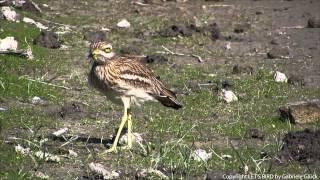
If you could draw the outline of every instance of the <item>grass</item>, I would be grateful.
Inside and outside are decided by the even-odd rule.
[[[101,146],[84,142],[73,142],[65,146],[61,147],[64,142],[54,141],[42,147],[63,154],[69,149],[74,149],[79,153],[79,157],[66,159],[60,164],[49,163],[36,159],[39,166],[35,167],[33,159],[14,153],[14,144],[30,145],[24,141],[5,143],[9,136],[14,136],[37,143],[53,131],[66,126],[72,129],[72,133],[81,134],[98,138],[111,135],[119,124],[118,117],[122,109],[112,104],[93,91],[85,87],[85,67],[88,66],[83,57],[84,45],[77,43],[81,41],[81,33],[77,32],[62,36],[65,44],[72,45],[68,51],[52,50],[33,45],[32,41],[39,34],[39,30],[23,23],[14,23],[0,20],[1,25],[0,38],[13,35],[22,49],[27,47],[25,40],[30,44],[35,56],[35,60],[27,60],[20,57],[1,55],[0,66],[0,108],[4,105],[7,110],[0,113],[0,135],[1,139],[0,150],[0,179],[22,179],[33,178],[33,169],[44,171],[48,169],[48,173],[53,176],[67,178],[72,178],[86,173],[90,175],[87,164],[93,161],[108,163],[109,168],[121,171],[131,177],[134,173],[134,169],[142,169],[151,167],[163,171],[172,179],[197,178],[210,171],[216,172],[243,173],[246,166],[251,173],[301,173],[309,172],[308,167],[293,163],[289,163],[284,166],[271,166],[273,160],[261,159],[261,152],[267,152],[270,158],[274,159],[280,149],[282,135],[289,131],[301,130],[307,127],[314,129],[318,128],[320,122],[303,126],[294,126],[287,122],[280,120],[278,112],[278,107],[290,101],[315,98],[320,94],[320,90],[274,82],[272,73],[266,68],[260,68],[252,75],[243,74],[235,75],[231,73],[231,67],[227,65],[205,65],[201,66],[183,65],[170,66],[166,65],[149,65],[154,71],[168,86],[177,89],[179,98],[184,106],[182,110],[176,111],[162,107],[160,104],[150,103],[134,110],[134,131],[143,134],[146,141],[144,145],[145,153],[137,144],[132,152],[122,152],[99,159],[94,154]],[[50,106],[31,105],[30,100],[33,96],[38,96],[47,101],[49,105],[60,105],[67,101],[79,101],[83,103],[90,114],[85,116],[62,120],[49,114],[43,110]],[[147,40],[155,49],[165,45],[169,47],[183,47],[199,52],[201,56],[211,56],[199,45],[206,41],[205,37],[199,34],[193,37],[183,38],[152,38]],[[216,90],[225,79],[232,85],[231,89],[238,95],[240,101],[227,104],[220,99]],[[112,40],[117,48],[127,44],[122,40],[132,37],[136,30],[124,31],[113,31],[108,38]],[[191,157],[191,153],[199,147],[215,154],[208,162],[196,162]],[[149,30],[158,30],[170,23],[168,19],[157,18],[153,21],[136,25],[137,30],[146,25]],[[56,84],[84,88],[78,91],[73,90],[67,91],[47,85],[26,80],[25,76],[42,81],[49,81]],[[265,141],[256,141],[245,138],[246,131],[252,128],[257,128],[265,134]],[[212,82],[213,87],[197,89],[189,86],[189,82],[204,83]],[[78,23],[68,17],[61,17],[56,20],[62,23]],[[152,48],[143,47],[146,53],[153,52]],[[106,115],[89,116],[95,113],[107,113]],[[222,159],[221,155],[230,155],[231,158]],[[75,170],[67,173],[66,168]],[[136,23],[146,21],[136,19]],[[116,18],[112,17],[112,22],[116,22]],[[32,150],[38,150],[35,146]],[[56,79],[52,77],[61,77]]]

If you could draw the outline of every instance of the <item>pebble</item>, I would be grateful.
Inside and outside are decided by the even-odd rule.
[[[11,21],[16,21],[17,17],[17,16],[16,12],[9,7],[7,6],[5,6],[1,8],[1,12],[6,20]]]
[[[194,159],[196,161],[205,161],[205,162],[209,160],[212,156],[212,153],[208,153],[204,150],[202,149],[198,149],[194,151],[191,155],[192,159]]]
[[[17,51],[18,43],[14,38],[15,37],[7,37],[3,39],[0,39],[0,50],[2,51],[11,50],[15,51],[16,49]]]
[[[220,94],[220,97],[225,100],[225,102],[229,103],[234,101],[238,101],[238,99],[236,95],[231,90],[227,90],[223,89],[222,90]]]
[[[123,19],[117,23],[117,26],[121,28],[129,28],[131,26],[130,22],[125,19]]]
[[[283,82],[287,83],[288,80],[285,74],[281,72],[277,71],[276,71],[274,75],[274,80],[277,82]]]

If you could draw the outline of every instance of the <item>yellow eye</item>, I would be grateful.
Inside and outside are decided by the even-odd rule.
[[[109,47],[108,47],[103,50],[107,53],[110,53],[111,52],[111,48]]]

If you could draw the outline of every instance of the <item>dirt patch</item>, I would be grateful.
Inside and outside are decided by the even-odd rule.
[[[280,157],[286,161],[290,161],[294,160],[299,162],[300,163],[305,165],[310,164],[319,164],[320,162],[320,130],[313,131],[309,129],[305,129],[304,131],[290,132],[284,136],[283,141],[284,144],[280,153]]]
[[[35,44],[48,48],[56,49],[61,47],[61,41],[59,41],[57,34],[53,33],[55,32],[47,31],[41,31],[41,32],[38,37],[34,39],[34,44]]]
[[[168,59],[165,57],[161,55],[153,54],[155,55],[149,55],[144,58],[143,57],[143,62],[146,63],[155,63],[162,64],[168,62]]]
[[[187,37],[192,36],[192,34],[196,31],[196,27],[193,25],[187,25],[180,24],[176,25],[172,25],[169,27],[164,29],[159,32],[159,35],[163,37],[173,37],[182,36]]]
[[[245,134],[245,138],[253,139],[257,139],[264,140],[265,136],[265,134],[261,131],[259,129],[253,128],[252,129],[248,129]]]

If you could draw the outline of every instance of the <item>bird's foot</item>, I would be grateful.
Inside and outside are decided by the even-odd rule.
[[[106,150],[101,153],[98,154],[99,157],[103,156],[108,153],[116,153],[117,152],[117,148],[116,147],[112,147]]]

